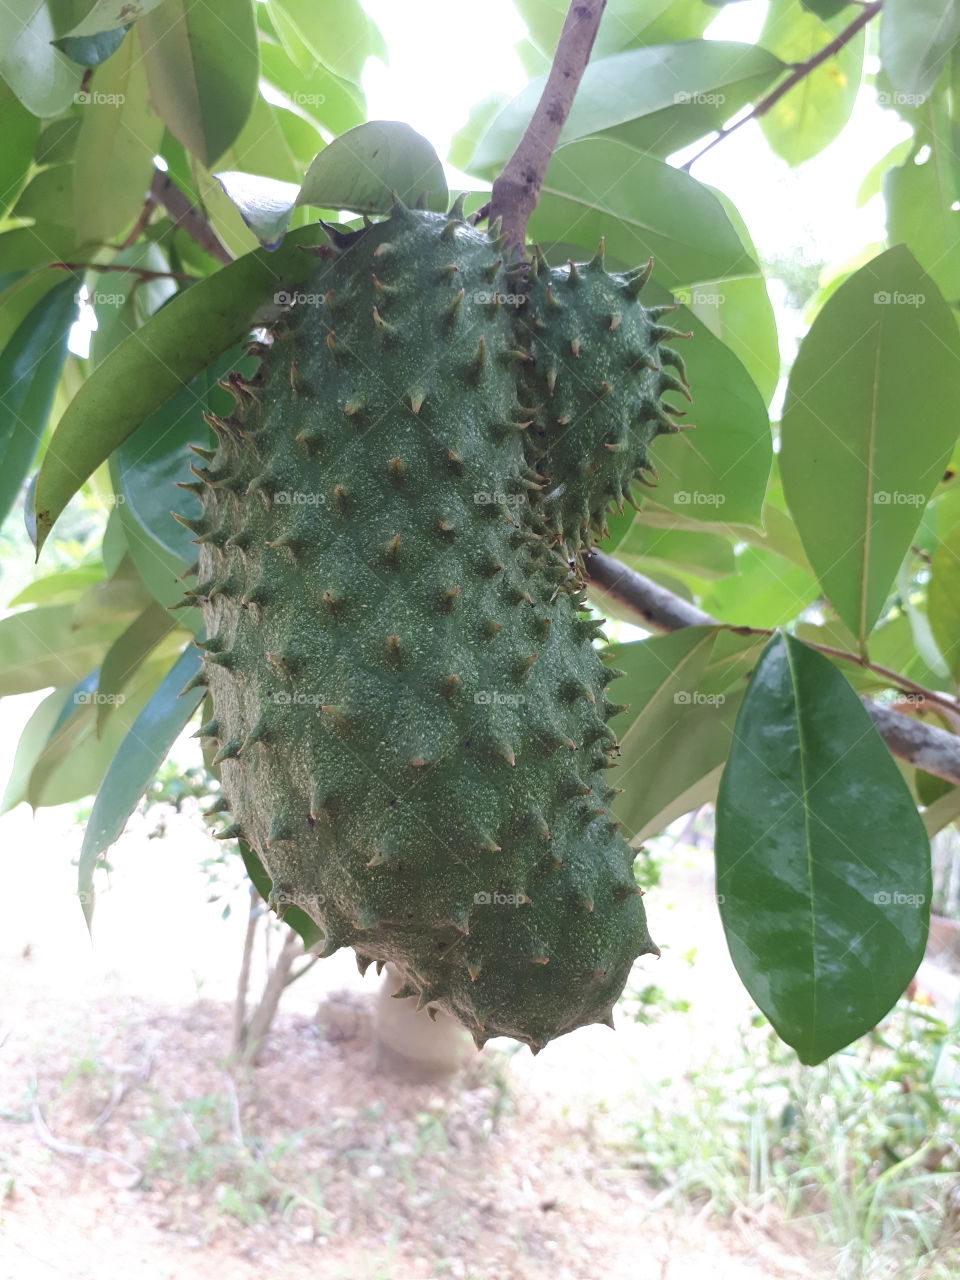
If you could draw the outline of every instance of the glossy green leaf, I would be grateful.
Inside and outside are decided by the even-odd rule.
[[[77,566],[68,570],[51,574],[35,579],[8,602],[11,608],[29,604],[34,605],[75,604],[78,598],[91,586],[104,579],[103,566],[97,563]]]
[[[0,44],[0,74],[29,112],[40,117],[56,116],[68,108],[80,86],[83,69],[66,58],[52,43],[57,34],[49,4],[36,0],[5,0],[3,40]]]
[[[856,694],[828,660],[787,635],[772,639],[756,668],[741,709],[717,804],[716,860],[718,901],[730,952],[741,979],[777,1031],[806,1064],[818,1063],[876,1025],[901,995],[923,957],[929,917],[931,881],[929,842],[907,786]]]
[[[177,625],[175,617],[156,602],[152,600],[111,646],[105,655],[100,670],[98,684],[97,726],[98,734],[102,733],[112,706],[130,678],[156,647]]]
[[[209,167],[216,162],[241,132],[258,95],[259,55],[253,0],[220,0],[214,8],[203,0],[165,0],[138,24],[153,104],[171,132],[201,163]]]
[[[66,687],[55,690],[42,701],[29,718],[21,734],[11,770],[0,806],[0,814],[5,813],[26,799],[26,793],[30,775],[52,732],[71,694],[71,687]]]
[[[939,138],[932,142],[929,155],[923,163],[918,163],[916,152],[902,165],[887,172],[883,182],[890,240],[904,242],[951,303],[960,300],[960,212],[955,207],[958,193],[949,143]]]
[[[37,172],[20,194],[12,211],[13,215],[20,218],[30,218],[40,222],[54,222],[72,207],[74,174],[73,164],[57,164]]]
[[[17,198],[32,164],[34,150],[40,130],[40,121],[22,105],[7,84],[0,79],[0,128],[4,141],[0,154],[0,215],[4,215]]]
[[[128,26],[120,26],[91,36],[67,36],[53,41],[54,45],[70,60],[84,67],[96,67],[113,55],[122,43],[128,30]]]
[[[955,0],[885,0],[881,15],[880,52],[884,71],[897,92],[912,97],[923,97],[930,93],[950,53],[960,36],[960,4]]]
[[[906,248],[899,246],[879,256],[851,276],[826,303],[802,344],[791,375],[782,422],[780,464],[785,494],[811,563],[833,607],[862,644],[879,617],[900,564],[907,551],[925,505],[941,477],[957,438],[956,404],[960,401],[960,332],[946,302]]]
[[[120,506],[121,520],[128,553],[144,587],[163,608],[171,609],[183,600],[185,585],[183,559],[171,552],[138,523],[125,506]],[[203,632],[203,621],[199,609],[183,607],[175,614],[178,625],[200,636]]]
[[[137,331],[122,341],[84,383],[59,422],[41,467],[34,497],[38,551],[67,502],[98,466],[134,431],[147,416],[239,339],[253,322],[254,313],[276,293],[303,279],[314,268],[311,256],[300,249],[326,239],[319,227],[306,227],[288,235],[282,248],[273,253],[263,250],[248,255],[181,293]]]
[[[63,604],[23,611],[0,620],[0,696],[26,692],[51,686],[72,685],[92,667],[97,665],[121,627],[110,623],[91,628],[74,628],[73,623],[73,604]]]
[[[199,653],[192,646],[187,648],[165,676],[130,727],[105,775],[86,826],[79,864],[79,887],[88,923],[92,915],[92,879],[97,860],[120,836],[126,823],[157,770],[202,700],[203,689],[195,689],[181,697],[184,686],[202,665]]]
[[[237,208],[244,222],[253,232],[264,247],[275,248],[282,239],[295,206],[300,189],[299,185],[237,171],[225,171],[214,175],[228,197]]]
[[[660,477],[651,496],[661,506],[705,522],[759,524],[772,461],[772,440],[767,412],[761,394],[736,355],[716,337],[696,315],[682,307],[669,317],[676,328],[694,333],[692,340],[682,346],[694,397],[689,414],[697,429],[658,438],[652,452]],[[652,281],[643,294],[647,305],[670,299],[668,294]]]
[[[336,136],[363,122],[365,117],[364,95],[357,86],[335,75],[312,60],[305,69],[298,68],[281,46],[261,43],[261,58],[264,77],[289,97],[294,106],[322,125],[329,135]],[[319,144],[313,148],[314,153],[320,149]]]
[[[244,840],[237,840],[238,849],[249,877],[263,901],[267,903],[272,893],[272,880],[255,851]],[[291,927],[303,940],[304,948],[308,950],[323,940],[325,935],[312,919],[299,907],[291,905],[284,911],[283,922]]]
[[[66,259],[76,244],[72,231],[68,228],[55,224],[39,223],[33,226],[13,228],[0,234],[0,278],[18,271],[26,272],[45,264]]]
[[[823,19],[832,18],[850,6],[855,0],[802,0],[803,7]]]
[[[143,59],[134,39],[129,39],[93,74],[89,87],[77,98],[81,105],[81,125],[73,150],[74,173],[85,175],[85,180],[73,182],[73,223],[79,241],[107,242],[126,227],[140,212],[154,170],[154,161],[163,133],[163,123],[151,108]]]
[[[312,0],[271,0],[270,7],[272,15],[279,9],[290,20],[299,36],[315,58],[337,75],[358,82],[368,56],[384,56],[386,51],[378,29],[367,15],[358,0],[338,0],[334,14]],[[282,38],[284,32],[282,26],[277,26]]]
[[[64,707],[64,715],[45,746],[31,772],[26,797],[33,808],[68,803],[95,793],[119,751],[129,729],[161,680],[165,670],[164,664],[152,663],[144,666],[138,671],[115,707],[102,736],[97,735],[96,671],[92,672],[75,686]]]
[[[616,546],[616,555],[644,572],[642,565],[633,563],[639,560],[661,563],[662,567],[687,571],[705,579],[721,578],[737,571],[733,548],[729,540],[715,534],[689,531],[657,529],[634,522],[628,533]],[[605,541],[602,549],[613,555],[614,548]]]
[[[77,281],[68,276],[62,283],[41,297],[0,354],[0,452],[3,462],[0,472],[0,523],[4,520],[16,499],[32,463],[45,428],[66,356],[69,333],[77,313]]]
[[[839,135],[849,119],[861,84],[866,34],[862,31],[832,58],[819,65],[760,118],[760,126],[772,150],[793,166],[800,164],[816,155]],[[772,0],[759,40],[762,45],[790,64],[806,62],[827,45],[848,23],[845,15],[825,21],[793,0]]]
[[[677,815],[671,807],[726,760],[742,686],[730,688],[730,677],[718,681],[718,669],[710,670],[718,635],[714,627],[692,627],[666,636],[610,647],[611,662],[627,674],[617,682],[618,695],[630,708],[612,722],[622,745],[616,784],[624,790],[613,805],[617,818],[624,822],[629,837],[644,837],[658,832]],[[736,637],[733,643],[742,655],[761,647],[755,637]],[[723,662],[730,660],[728,638]]]
[[[586,69],[561,137],[562,143],[603,133],[642,150],[666,156],[716,129],[769,86],[786,69],[778,57],[756,46],[724,41],[691,40],[675,44],[644,47],[593,60]],[[515,149],[543,92],[545,77],[537,77],[493,118],[470,160],[469,169],[492,178]]]
[[[960,527],[938,546],[931,563],[931,575],[928,587],[928,614],[934,638],[955,680],[960,684]]]
[[[88,9],[84,16],[67,34],[72,37],[93,36],[105,33],[111,33],[125,24],[133,23],[160,5],[163,0],[97,0]]]
[[[431,144],[407,125],[400,122],[377,120],[349,129],[319,153],[309,168],[297,201],[297,205],[311,205],[370,214],[387,212],[392,204],[394,191],[406,204],[413,205],[422,193],[427,193],[429,208],[445,210],[448,204],[448,192],[440,160]]]
[[[755,274],[758,268],[747,255],[734,228],[716,197],[688,174],[618,141],[597,138],[572,142],[558,149],[548,167],[542,197],[529,223],[529,237],[542,242],[574,240],[595,246],[602,235],[612,256],[635,266],[653,256],[657,263],[657,279],[669,286]]]
[[[819,597],[819,588],[816,578],[805,568],[785,561],[777,554],[758,546],[750,546],[739,551],[736,557],[736,573],[711,585],[701,598],[701,606],[724,623],[771,628],[787,624],[795,619]]]
[[[608,0],[593,50],[594,57],[599,58],[629,48],[668,41],[688,40],[700,36],[715,14],[700,0],[645,0],[641,5],[635,0]],[[567,0],[516,0],[516,6],[527,23],[533,40],[542,51],[552,57],[568,8]]]

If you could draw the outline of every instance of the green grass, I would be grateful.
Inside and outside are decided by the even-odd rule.
[[[835,1252],[837,1280],[941,1280],[960,1272],[960,1199],[955,1221],[947,1209],[949,1193],[960,1191],[960,1037],[927,1009],[903,1002],[879,1029],[818,1067],[805,1069],[759,1014],[743,1032],[739,1054],[731,1061],[691,1071],[684,1081],[662,1081],[650,1094],[633,1124],[630,1159],[659,1190],[659,1202],[709,1209],[721,1216],[771,1205],[790,1219],[804,1219]]]

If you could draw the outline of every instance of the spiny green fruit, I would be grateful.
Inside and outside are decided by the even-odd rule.
[[[191,524],[199,545],[199,581],[187,598],[201,605],[207,627],[204,673],[214,712],[201,732],[214,743],[232,819],[223,835],[243,835],[272,876],[274,906],[298,903],[325,931],[324,955],[350,944],[361,963],[392,961],[405,977],[404,993],[459,1017],[480,1044],[493,1035],[511,1035],[537,1049],[552,1037],[609,1016],[636,956],[652,950],[628,847],[606,809],[613,794],[603,778],[617,751],[605,688],[617,673],[603,664],[564,559],[532,527],[516,390],[517,353],[511,319],[495,300],[508,286],[494,240],[464,223],[458,206],[447,216],[395,207],[389,218],[326,249],[297,304],[277,323],[255,378],[228,377],[237,402],[233,416],[212,421],[220,446],[197,470],[204,514]]]
[[[655,471],[648,448],[657,435],[683,430],[673,419],[684,411],[662,401],[670,391],[690,398],[682,357],[665,342],[692,336],[660,323],[671,307],[645,308],[638,299],[653,263],[628,274],[610,274],[603,267],[603,244],[589,263],[550,269],[539,254],[530,271],[527,302],[517,313],[518,341],[532,356],[520,369],[521,395],[530,424],[525,437],[528,463],[540,474],[543,486],[539,509],[549,533],[568,554],[574,554],[606,535],[606,514],[612,502],[622,513],[624,501],[631,502],[630,481]]]

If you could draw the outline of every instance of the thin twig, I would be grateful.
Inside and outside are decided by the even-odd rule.
[[[49,1149],[59,1154],[99,1160],[111,1160],[123,1165],[140,1179],[143,1171],[131,1162],[113,1152],[104,1149],[88,1147],[81,1144],[66,1143],[55,1138],[45,1121],[38,1099],[35,1095],[31,1103],[31,1114],[36,1135],[39,1141]]]
[[[698,161],[716,146],[751,120],[758,119],[767,113],[787,94],[820,66],[838,53],[882,10],[882,0],[875,0],[871,3],[864,4],[859,14],[831,41],[804,62],[794,65],[789,75],[767,95],[759,100],[749,112],[731,124],[719,130],[718,134],[693,157],[682,166],[687,172]]]
[[[646,626],[662,632],[671,632],[695,625],[713,626],[739,634],[769,637],[775,634],[774,630],[725,624],[603,552],[594,551],[583,559],[588,578],[604,594],[634,612]],[[899,712],[863,697],[863,702],[892,754],[960,787],[960,737],[931,725],[913,720]],[[925,688],[886,668],[865,661],[861,656],[831,647],[805,641],[809,646],[829,656],[847,660],[873,671],[890,684],[911,696],[919,694],[951,720],[960,709],[955,702],[944,695]]]
[[[167,211],[176,226],[180,227],[209,255],[222,264],[230,264],[234,259],[230,251],[221,241],[204,213],[193,205],[187,197],[175,184],[166,172],[156,168],[150,188],[150,197]]]
[[[501,220],[506,252],[517,257],[524,257],[526,225],[537,203],[547,167],[569,113],[592,49],[607,0],[572,0],[543,92],[532,117],[515,151],[493,184],[489,209],[489,221]]]
[[[53,262],[48,265],[52,268],[73,271],[123,272],[137,275],[141,281],[168,279],[189,283],[197,281],[200,277],[188,274],[153,270],[131,265],[126,265],[113,263],[101,264],[97,263]]]

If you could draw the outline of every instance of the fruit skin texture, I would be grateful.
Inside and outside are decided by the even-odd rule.
[[[605,272],[602,245],[591,262],[550,269],[539,254],[531,266],[527,304],[517,312],[518,343],[533,357],[521,367],[521,399],[529,408],[525,445],[528,463],[541,474],[543,487],[538,507],[550,536],[572,557],[606,535],[606,514],[612,502],[622,514],[624,501],[631,502],[630,481],[656,472],[648,451],[656,436],[683,430],[673,419],[684,411],[662,401],[662,396],[671,392],[690,398],[682,357],[665,342],[692,336],[660,323],[663,315],[674,307],[645,308],[638,299],[653,263],[625,275]]]
[[[215,745],[233,820],[225,833],[246,838],[272,877],[274,906],[300,905],[325,931],[324,955],[350,944],[361,962],[392,960],[405,978],[404,992],[459,1017],[480,1045],[492,1035],[514,1036],[537,1050],[550,1039],[589,1022],[607,1021],[636,956],[653,950],[631,868],[634,855],[605,810],[611,796],[603,774],[616,750],[605,689],[615,673],[603,665],[565,562],[532,527],[517,403],[513,319],[488,298],[509,288],[491,238],[463,224],[456,207],[449,217],[396,207],[390,217],[320,259],[301,303],[281,319],[255,379],[228,378],[238,404],[232,417],[212,421],[220,447],[197,473],[202,484],[198,584],[187,597],[201,605],[207,628],[204,674],[214,713],[202,733]]]

